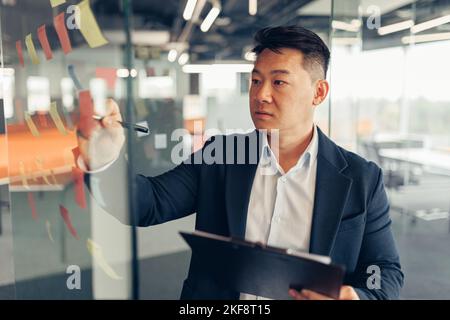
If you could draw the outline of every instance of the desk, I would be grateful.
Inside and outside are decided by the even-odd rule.
[[[414,164],[437,169],[441,170],[450,175],[450,152],[440,151],[422,148],[396,148],[388,149],[380,149],[379,153],[381,157],[403,162]]]

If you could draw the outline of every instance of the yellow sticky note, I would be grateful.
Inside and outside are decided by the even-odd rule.
[[[51,224],[47,219],[46,221],[46,227],[48,236],[52,243],[53,241],[54,243],[54,241],[51,231]]]
[[[102,251],[101,247],[91,239],[87,239],[87,246],[88,250],[94,259],[94,260],[100,267],[109,277],[113,279],[118,280],[122,279],[107,262],[104,257]]]
[[[39,64],[40,62],[39,58],[38,58],[34,44],[32,39],[32,35],[30,34],[28,34],[25,39],[25,42],[27,49],[29,55],[33,64]]]
[[[47,176],[44,172],[45,170],[43,166],[43,162],[42,158],[38,156],[35,160],[36,165],[41,174],[43,179],[47,185],[51,185],[50,181],[48,180]]]
[[[65,3],[67,1],[65,0],[50,0],[50,1],[52,8],[53,8]]]
[[[23,186],[27,189],[29,189],[29,184],[28,186],[27,178],[26,176],[24,163],[21,160],[19,163],[19,168],[20,174],[22,181]]]
[[[85,0],[77,5],[79,17],[78,26],[83,36],[91,48],[94,48],[102,46],[108,43],[108,42],[103,35],[99,27],[95,17],[90,7],[89,0]]]
[[[40,135],[39,132],[36,127],[30,115],[26,112],[25,111],[24,116],[25,120],[28,127],[33,136],[38,137]]]
[[[58,130],[61,134],[66,135],[67,135],[67,132],[61,119],[59,115],[57,110],[57,106],[56,102],[52,102],[50,108],[50,115]]]

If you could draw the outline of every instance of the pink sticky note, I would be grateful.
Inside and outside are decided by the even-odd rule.
[[[47,26],[43,25],[38,28],[38,38],[42,48],[43,48],[47,60],[48,60],[52,59],[53,55],[52,52],[48,39],[46,31],[46,27]]]
[[[77,232],[72,223],[70,215],[68,211],[64,206],[60,205],[59,207],[60,211],[60,213],[66,225],[73,237],[79,240],[79,238],[77,234]]]
[[[78,129],[80,130],[83,137],[90,137],[90,136],[96,125],[96,121],[92,118],[94,114],[94,108],[90,92],[89,90],[79,91],[80,116],[78,125]]]
[[[22,45],[21,41],[20,40],[16,42],[16,47],[19,59],[20,64],[23,68],[24,66],[24,61]]]
[[[96,78],[104,79],[106,82],[109,89],[114,90],[117,78],[117,69],[115,68],[107,68],[97,67],[96,70]]]
[[[75,199],[80,208],[84,209],[87,207],[84,189],[84,175],[83,171],[79,168],[77,167],[73,167],[72,170],[72,176],[75,183],[75,190],[74,188],[75,194]]]
[[[33,194],[34,193],[28,192],[28,202],[31,209],[32,217],[34,220],[38,220],[38,218],[36,206]]]
[[[62,12],[55,17],[54,18],[54,25],[62,48],[64,53],[67,54],[71,52],[72,48],[69,36],[68,35],[67,29],[66,29],[64,12]]]

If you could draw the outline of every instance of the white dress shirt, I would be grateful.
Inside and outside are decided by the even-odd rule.
[[[248,210],[245,237],[247,241],[260,242],[266,245],[305,252],[309,252],[310,234],[311,230],[317,167],[318,139],[317,129],[314,124],[312,140],[305,151],[298,160],[297,164],[286,173],[281,168],[265,137],[263,144],[262,156],[258,165],[252,187]],[[259,299],[266,299],[258,296],[241,293],[240,300]],[[266,164],[270,163],[273,169],[272,174],[267,174]]]

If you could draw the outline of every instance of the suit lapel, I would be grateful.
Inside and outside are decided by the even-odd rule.
[[[326,137],[319,129],[319,148],[317,160],[317,170],[315,196],[313,214],[313,218],[310,245],[310,252],[323,255],[329,255],[336,235],[351,186],[352,180],[341,172],[347,167],[347,163],[340,151],[333,142]]]

